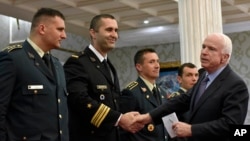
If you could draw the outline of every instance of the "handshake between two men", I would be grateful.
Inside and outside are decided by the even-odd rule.
[[[128,112],[122,115],[120,120],[118,124],[120,127],[127,131],[132,132],[130,133],[135,133],[141,130],[144,126],[144,125],[149,123],[152,122],[152,119],[149,113],[143,114],[138,113],[140,112],[136,112],[132,111],[134,112]],[[172,128],[175,133],[177,137],[188,137],[192,136],[191,125],[187,123],[178,121],[172,124]]]
[[[150,118],[149,114],[141,114],[138,112],[134,112],[135,111],[131,112],[128,112],[124,114],[123,113],[118,124],[120,127],[127,131],[132,132],[130,133],[135,133],[142,129],[144,126],[146,124],[150,122],[151,122],[151,116]]]

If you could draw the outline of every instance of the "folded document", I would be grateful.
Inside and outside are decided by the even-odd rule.
[[[172,113],[163,117],[162,118],[164,125],[167,131],[171,138],[177,137],[176,136],[176,134],[172,128],[172,124],[175,122],[178,122],[178,119],[175,112],[173,113]]]

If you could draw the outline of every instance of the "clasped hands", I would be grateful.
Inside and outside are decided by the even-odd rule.
[[[138,113],[140,112],[130,112],[123,114],[120,120],[119,125],[121,127],[125,130],[131,132],[131,133],[135,133],[142,129],[146,123],[147,124],[150,123],[152,120],[150,115],[148,114],[150,113],[142,114]],[[191,125],[184,122],[177,122],[173,123],[172,127],[178,138],[179,137],[187,137],[192,136],[191,127]]]
[[[131,133],[135,133],[142,129],[144,126],[146,124],[150,122],[151,122],[151,116],[150,118],[149,114],[141,114],[138,112],[134,112],[135,111],[131,112],[128,112],[124,114],[123,113],[119,122],[119,126],[125,130],[131,132]]]

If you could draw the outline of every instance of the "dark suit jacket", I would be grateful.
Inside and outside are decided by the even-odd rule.
[[[192,137],[188,139],[191,141],[212,141],[229,141],[230,131],[230,124],[243,124],[247,113],[248,103],[248,99],[249,95],[247,87],[243,80],[227,65],[224,70],[220,73],[205,91],[196,105],[194,105],[195,96],[196,96],[198,88],[203,77],[205,73],[200,78],[189,94],[185,94],[170,100],[169,101],[153,111],[150,112],[150,114],[155,121],[160,122],[161,117],[174,111],[182,111],[186,110],[190,107],[190,115],[188,121],[188,123],[192,124]]]
[[[123,113],[129,112],[132,111],[137,111],[142,114],[143,114],[147,113],[155,108],[161,104],[157,102],[151,91],[140,77],[137,78],[136,82],[131,82],[128,86],[128,87],[123,90],[120,102],[120,108]],[[167,137],[167,134],[163,124],[157,125],[155,125],[152,121],[152,123],[145,125],[145,127],[141,130],[135,134],[130,133],[123,131],[122,132],[122,140],[125,141],[165,141]],[[166,95],[161,92],[164,92],[159,89],[161,102],[166,100]]]
[[[59,61],[54,57],[52,57],[55,75],[51,74],[39,55],[35,51],[27,41],[25,41],[22,48],[10,48],[0,53],[0,116],[0,140],[3,141],[30,140],[45,141],[45,140],[54,141],[68,141],[68,121],[67,98],[66,85],[63,68]]]
[[[77,55],[72,55],[66,62],[64,66],[66,76],[67,86],[69,94],[68,103],[69,101],[70,123],[70,141],[78,141],[82,140],[87,141],[119,141],[118,127],[115,127],[116,122],[117,122],[120,115],[118,104],[118,98],[120,94],[119,84],[117,76],[115,69],[108,59],[107,61],[113,73],[114,79],[114,83],[111,79],[106,73],[104,66],[99,60],[95,54],[87,47],[83,52],[81,52]]]
[[[188,114],[188,112],[180,112],[176,113],[178,120],[181,121],[185,122],[187,118]],[[170,94],[168,98],[171,98],[182,95],[182,94],[186,94],[186,92],[182,89],[184,88],[179,88],[179,90],[178,91],[171,94],[171,96]]]
[[[186,122],[187,116],[188,118],[189,111],[184,111],[186,112],[177,112],[176,114],[179,121]],[[168,98],[173,98],[177,96],[179,96],[183,94],[187,94],[186,93],[183,89],[184,88],[178,88],[180,89],[176,92],[175,92],[168,96]],[[181,138],[177,137],[173,138],[169,137],[169,141],[185,141],[188,139],[184,138]]]

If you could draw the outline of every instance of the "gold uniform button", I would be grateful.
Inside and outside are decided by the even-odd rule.
[[[34,90],[34,94],[37,94],[39,92],[36,90]]]
[[[60,130],[60,134],[62,134],[62,130]]]
[[[149,124],[147,127],[148,131],[150,131],[150,132],[154,130],[154,128],[155,128],[153,124]]]
[[[62,119],[62,115],[60,114],[59,113],[59,118]]]
[[[27,140],[27,137],[25,136],[21,139],[23,140]]]
[[[62,100],[58,99],[58,103],[62,102],[60,101]]]

